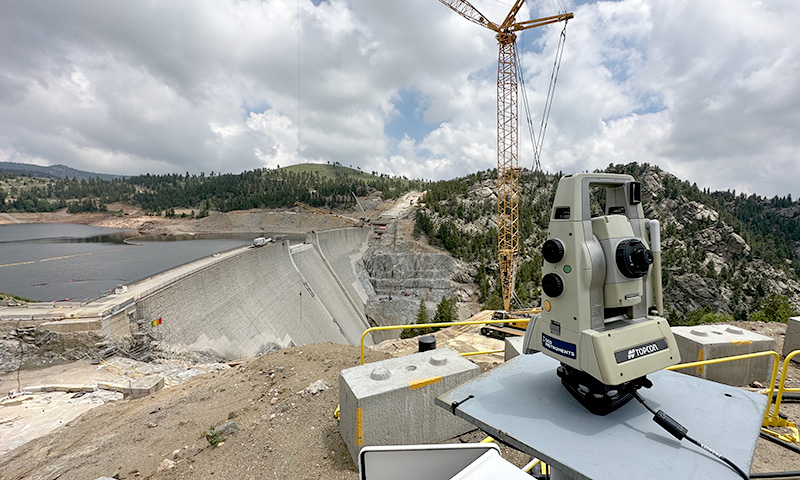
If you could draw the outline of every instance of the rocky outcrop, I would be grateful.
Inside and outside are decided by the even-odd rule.
[[[427,300],[438,299],[442,296],[452,296],[454,292],[451,283],[451,279],[455,271],[455,260],[449,255],[442,253],[416,253],[396,251],[370,250],[363,256],[363,262],[377,296],[401,296],[411,293]]]
[[[368,250],[362,258],[363,265],[374,294],[367,305],[366,314],[372,324],[379,325],[393,325],[413,323],[419,308],[420,302],[424,300],[432,312],[443,297],[454,298],[461,302],[474,301],[478,291],[472,282],[474,274],[466,263],[456,260],[446,253],[426,253],[412,252],[405,249],[380,247]]]

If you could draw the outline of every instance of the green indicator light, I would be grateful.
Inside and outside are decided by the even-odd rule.
[[[563,268],[564,273],[568,274],[569,273],[571,272],[571,266],[567,265],[566,264]]]

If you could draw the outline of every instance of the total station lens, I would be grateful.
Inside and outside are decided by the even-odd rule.
[[[622,274],[628,278],[641,278],[648,274],[649,267],[653,262],[653,253],[638,239],[628,239],[620,242],[617,247],[616,252],[616,260],[617,266]]]
[[[544,244],[542,248],[542,252],[544,260],[550,263],[558,263],[563,259],[565,252],[562,242],[557,239],[548,239]]]
[[[552,297],[556,297],[560,296],[563,292],[564,288],[564,282],[558,274],[552,273],[547,273],[542,279],[542,287],[543,291],[547,296]]]

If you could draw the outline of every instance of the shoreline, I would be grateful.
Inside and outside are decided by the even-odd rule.
[[[137,235],[131,235],[131,239],[149,236],[167,236],[171,237],[222,234],[252,234],[259,235],[263,233],[292,234],[300,234],[316,230],[326,230],[352,226],[349,222],[340,218],[309,212],[290,209],[278,210],[251,210],[224,212],[212,212],[209,216],[202,218],[169,218],[145,215],[142,211],[129,206],[109,205],[109,212],[68,214],[65,209],[54,212],[22,213],[0,213],[0,225],[46,223],[77,224],[137,231]],[[125,213],[121,217],[117,212],[121,210]]]

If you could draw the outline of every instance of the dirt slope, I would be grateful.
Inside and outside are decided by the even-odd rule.
[[[319,344],[287,349],[245,361],[231,368],[196,377],[181,385],[165,389],[150,397],[137,400],[112,402],[94,409],[50,434],[21,446],[0,459],[0,479],[93,480],[103,476],[125,479],[358,479],[357,470],[341,438],[337,422],[332,415],[338,402],[338,377],[340,370],[359,364],[359,348],[330,344]],[[800,469],[800,456],[761,440],[753,464],[753,471],[779,471]],[[367,362],[411,352],[414,339],[385,342],[377,349],[367,349]],[[229,420],[236,423],[239,430],[215,448],[204,438],[209,427]],[[449,345],[461,351],[468,334],[456,328],[437,333],[437,343]],[[527,457],[504,450],[504,456],[520,466]],[[782,409],[794,420],[800,416],[797,403]],[[478,431],[454,441],[480,441],[484,436]],[[308,387],[320,380],[330,387],[315,394]],[[713,446],[713,439],[703,438],[702,432],[694,432],[695,436]],[[761,329],[757,326],[741,324],[744,328]],[[773,334],[782,335],[780,326]]]
[[[196,377],[183,385],[163,390],[151,397],[137,400],[115,402],[93,409],[52,434],[25,444],[0,460],[0,477],[4,479],[93,479],[104,476],[126,479],[219,478],[223,479],[312,478],[356,479],[357,473],[339,432],[333,413],[338,403],[338,376],[341,369],[359,364],[358,348],[329,344],[305,347],[295,347],[246,361],[229,370]],[[219,446],[211,447],[204,436],[209,427],[231,419],[240,429]],[[332,388],[314,394],[303,391],[319,379]],[[369,352],[370,361],[386,358],[387,354]]]

